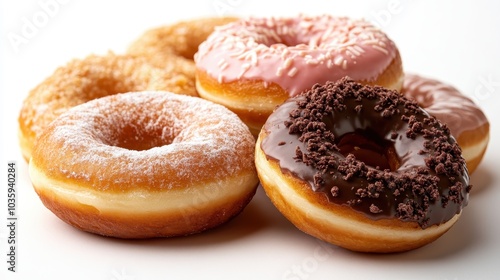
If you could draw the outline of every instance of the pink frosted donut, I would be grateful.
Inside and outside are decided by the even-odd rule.
[[[258,181],[254,163],[254,139],[247,128],[236,115],[224,107],[201,99],[164,92],[133,92],[96,99],[75,107],[55,119],[42,133],[35,144],[29,166],[30,176],[35,190],[46,207],[63,220],[79,229],[101,235],[125,238],[143,238],[185,235],[204,231],[227,221],[241,211],[254,195]]]
[[[434,116],[442,122],[446,124],[462,149],[462,153],[467,163],[467,167],[470,173],[474,172],[481,161],[486,150],[489,140],[489,122],[482,110],[470,99],[464,95],[455,88],[449,85],[436,80],[413,74],[406,74],[404,80],[402,92],[406,97],[414,99],[430,114]]]
[[[224,105],[237,113],[256,135],[276,105],[280,104],[289,97],[294,96],[316,84],[339,79],[346,76],[365,84],[374,84],[399,90],[401,86],[403,75],[400,55],[394,43],[381,31],[365,21],[327,15],[317,16],[300,16],[292,18],[247,18],[219,27],[200,45],[195,57],[197,72],[197,90],[202,97]]]

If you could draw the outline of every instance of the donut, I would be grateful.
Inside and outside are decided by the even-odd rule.
[[[301,15],[297,17],[269,18],[246,18],[217,28],[200,46],[194,58],[196,66],[196,86],[200,97],[222,104],[238,114],[243,121],[247,124],[254,135],[258,134],[262,126],[275,107],[290,97],[294,96],[318,83],[335,80],[348,76],[357,81],[366,84],[378,85],[400,90],[403,79],[401,57],[395,45],[384,33],[365,21],[327,15],[315,16]]]
[[[470,189],[469,178],[461,150],[447,127],[431,116],[414,101],[401,96],[399,92],[376,86],[363,85],[347,78],[316,85],[302,94],[286,101],[275,110],[262,129],[257,141],[255,161],[261,184],[272,202],[297,228],[314,237],[353,251],[384,253],[408,251],[428,244],[446,232],[459,218],[468,201]]]
[[[405,74],[404,82],[402,92],[406,97],[415,99],[427,112],[446,124],[457,141],[462,150],[462,154],[465,159],[469,173],[470,175],[474,172],[481,161],[487,148],[489,141],[489,123],[487,118],[483,112],[472,100],[450,85],[444,83],[437,80],[414,74]]]
[[[168,60],[161,60],[164,55],[171,59],[175,60],[176,70],[189,77],[193,84],[195,80],[195,65],[193,59],[194,55],[197,51],[199,46],[213,31],[216,26],[223,25],[238,19],[234,17],[204,17],[181,21],[169,25],[153,28],[146,31],[128,46],[127,53],[129,55],[146,58],[152,64],[158,67],[170,67]]]
[[[19,127],[19,140],[23,156],[28,162],[35,138],[42,132],[45,127],[59,115],[70,108],[96,98],[114,94],[132,91],[151,90],[165,90],[181,94],[197,96],[194,81],[182,73],[177,71],[175,67],[175,61],[172,61],[171,69],[155,67],[144,58],[130,55],[117,55],[111,52],[105,55],[91,55],[83,59],[75,59],[60,67],[50,76],[34,88],[24,100],[18,119]],[[163,56],[168,62],[169,56]]]
[[[62,220],[81,230],[105,236],[131,239],[188,235],[204,231],[224,223],[241,212],[254,195],[258,182],[254,161],[254,148],[255,140],[243,122],[233,113],[222,106],[194,97],[179,95],[168,92],[151,92],[145,91],[120,94],[99,98],[71,108],[52,122],[36,140],[29,166],[29,174],[34,188],[44,205]]]

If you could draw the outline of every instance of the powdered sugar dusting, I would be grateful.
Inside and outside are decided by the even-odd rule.
[[[96,189],[106,189],[125,188],[132,185],[156,188],[174,188],[192,182],[202,182],[225,176],[237,174],[243,169],[253,169],[253,155],[254,139],[247,128],[236,115],[223,107],[201,99],[164,92],[137,92],[110,96],[94,100],[73,108],[56,119],[42,135],[35,146],[34,156],[52,161],[50,172],[57,172],[68,178],[73,178],[91,182]]]

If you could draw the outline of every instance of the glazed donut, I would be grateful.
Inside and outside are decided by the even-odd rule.
[[[354,251],[373,252],[396,252],[414,249],[433,241],[443,234],[456,222],[468,200],[470,189],[468,173],[460,149],[446,127],[419,107],[416,102],[402,97],[398,92],[380,87],[363,85],[345,78],[335,83],[329,82],[324,85],[316,85],[304,94],[288,100],[271,115],[260,133],[256,147],[256,166],[261,183],[266,193],[279,210],[299,229],[320,239]]]
[[[462,150],[462,154],[466,161],[468,170],[471,175],[474,172],[481,161],[488,145],[489,139],[489,122],[482,110],[470,99],[464,95],[455,88],[439,81],[413,74],[406,74],[404,81],[402,92],[406,97],[415,99],[429,114],[434,116],[449,127],[452,134],[456,139]]]
[[[24,101],[18,118],[19,126],[19,139],[23,157],[28,161],[30,157],[33,144],[35,139],[47,125],[59,115],[70,108],[96,98],[123,92],[147,90],[165,90],[177,93],[197,96],[193,80],[182,73],[175,70],[175,63],[172,61],[172,69],[162,69],[152,66],[143,58],[126,55],[117,55],[110,53],[106,55],[91,55],[83,59],[77,59],[70,61],[67,65],[60,67],[49,77],[33,89]],[[167,62],[169,57],[164,56]]]
[[[288,97],[296,95],[315,84],[339,79],[347,75],[355,80],[367,84],[375,84],[399,90],[402,84],[403,76],[401,58],[395,45],[384,33],[365,21],[327,15],[311,17],[302,15],[294,18],[253,18],[243,19],[217,28],[200,46],[195,56],[196,70],[196,86],[200,96],[225,106],[237,113],[256,136],[275,107],[285,101]]]
[[[170,67],[171,64],[161,59],[163,55],[175,60],[176,71],[180,72],[189,77],[193,84],[195,80],[195,67],[193,57],[197,51],[199,46],[213,31],[216,26],[223,25],[236,20],[238,18],[230,17],[208,17],[206,18],[200,18],[177,22],[171,25],[163,26],[151,29],[146,31],[129,46],[127,52],[130,55],[142,57],[147,59],[154,65],[158,67]]]
[[[192,234],[212,228],[225,222],[239,213],[253,197],[258,181],[254,164],[254,137],[236,115],[222,106],[197,98],[165,92],[134,92],[103,97],[72,108],[52,122],[37,139],[29,165],[29,173],[35,190],[46,207],[64,221],[81,230],[101,235],[122,238],[142,238],[175,236]]]

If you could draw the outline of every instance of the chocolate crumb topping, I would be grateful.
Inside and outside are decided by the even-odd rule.
[[[348,205],[374,219],[395,217],[403,221],[417,222],[422,228],[448,221],[467,204],[470,188],[468,174],[459,148],[447,127],[425,112],[416,102],[403,97],[398,92],[379,87],[365,86],[346,78],[335,83],[329,82],[324,85],[316,85],[299,96],[292,98],[276,109],[265,125],[267,135],[262,142],[262,148],[267,157],[278,161],[282,170],[309,183],[313,190],[324,193],[331,202]]]

